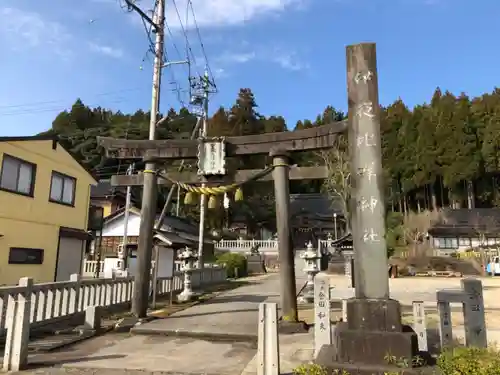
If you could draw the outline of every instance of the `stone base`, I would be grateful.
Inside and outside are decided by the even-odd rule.
[[[310,295],[302,295],[298,297],[297,302],[301,304],[310,304],[314,302],[314,296]]]
[[[315,362],[324,367],[329,375],[334,375],[346,373],[350,375],[380,375],[393,374],[416,375],[436,375],[436,368],[431,366],[414,368],[403,368],[386,364],[378,365],[358,363],[340,363],[331,359],[331,350],[330,346],[324,346],[319,352]]]
[[[278,323],[278,333],[281,334],[290,334],[307,333],[309,328],[306,322],[300,321],[295,322],[280,320]]]
[[[417,335],[410,327],[402,325],[401,320],[400,305],[398,301],[392,300],[370,300],[353,298],[347,301],[347,322],[338,323],[335,327],[332,344],[322,348],[316,360],[317,363],[330,369],[349,369],[356,371],[349,374],[383,374],[394,370],[394,362],[405,362],[411,366],[412,360],[419,354]]]
[[[151,321],[155,319],[154,317],[149,316],[144,318],[140,318],[140,319],[134,316],[129,316],[131,317],[126,317],[119,320],[114,326],[114,331],[117,332],[128,332],[135,327],[139,326],[143,324]]]
[[[199,296],[199,294],[191,291],[187,293],[181,292],[177,297],[178,302],[186,302],[195,301]]]
[[[359,363],[381,365],[385,365],[392,360],[395,361],[405,360],[410,363],[414,357],[418,354],[418,344],[417,335],[413,332],[366,331],[349,329],[348,323],[339,323],[336,325],[331,354],[332,358],[342,363]]]
[[[246,257],[247,259],[247,269],[248,273],[253,274],[251,273],[256,274],[267,273],[264,260],[262,256],[259,254],[251,254]]]
[[[370,331],[402,332],[401,313],[400,302],[391,299],[381,300],[373,300],[352,298],[347,300],[346,306],[347,312],[347,320],[349,329],[353,330]]]

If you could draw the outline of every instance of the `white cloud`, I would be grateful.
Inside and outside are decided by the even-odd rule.
[[[272,61],[279,65],[284,69],[292,71],[298,71],[306,69],[309,67],[308,64],[303,63],[294,53],[289,52],[289,53],[284,52],[282,53],[277,53],[271,57],[271,61]]]
[[[303,63],[297,55],[297,53],[278,48],[271,48],[261,47],[263,48],[258,48],[254,51],[240,52],[228,52],[222,53],[219,58],[216,59],[216,63],[221,64],[241,64],[248,63],[252,61],[267,61],[278,65],[287,70],[294,71],[299,71],[308,68],[308,64]]]
[[[227,78],[229,75],[227,71],[225,69],[221,68],[217,68],[213,71],[214,77],[214,78],[218,79]]]
[[[104,45],[91,42],[87,45],[89,45],[89,49],[94,52],[97,53],[113,58],[119,59],[123,57],[125,53],[121,49],[105,45]]]
[[[219,61],[227,63],[246,63],[256,58],[256,53],[254,52],[234,53],[226,52],[218,59]]]
[[[14,8],[7,7],[0,9],[0,37],[6,41],[11,47],[17,49],[28,48],[49,47],[54,52],[60,55],[67,55],[69,52],[65,47],[72,38],[71,34],[64,26],[59,23],[47,20],[37,13],[25,11]]]
[[[0,8],[0,39],[5,41],[8,47],[16,50],[29,49],[31,50],[40,48],[53,55],[64,58],[70,58],[76,51],[75,49],[88,47],[84,51],[90,51],[108,56],[114,58],[121,58],[124,54],[121,49],[102,44],[95,43],[91,42],[87,43],[71,33],[68,28],[58,22],[50,20],[38,13],[26,11],[20,9],[9,7]]]
[[[192,2],[198,26],[203,27],[229,26],[241,24],[252,20],[260,16],[275,15],[283,12],[290,8],[304,3],[304,0],[192,0]],[[176,2],[181,18],[183,24],[186,24],[186,9],[188,9],[187,14],[188,15],[187,24],[188,28],[194,27],[194,21],[190,10],[187,6],[187,0],[177,0]],[[176,12],[175,7],[167,7],[167,21],[170,27],[174,29],[180,27],[180,22]]]

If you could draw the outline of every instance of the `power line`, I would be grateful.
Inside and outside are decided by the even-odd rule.
[[[57,111],[62,112],[68,109],[66,106],[61,105],[61,106],[46,107],[30,109],[31,108],[22,109],[15,111],[0,113],[0,117],[17,116],[29,115],[34,114],[44,113]],[[123,99],[118,99],[107,102],[111,104],[123,103],[128,99],[122,98]],[[95,104],[89,104],[85,106],[92,107],[98,107],[103,105]]]
[[[188,4],[190,8],[192,13],[196,31],[198,36],[203,55],[205,60],[207,69],[210,75],[211,83],[216,89],[215,78],[210,67],[207,54],[202,39],[200,29],[199,29],[194,9],[193,5],[191,0],[188,0]]]
[[[68,110],[72,107],[62,104],[58,106],[49,106],[37,108],[31,108],[27,104],[25,109],[20,106],[13,107],[13,111],[2,112],[0,107],[0,117],[20,116],[27,115],[52,112],[58,111],[61,112]],[[125,102],[131,98],[119,98],[107,101],[108,104],[117,104]],[[98,103],[94,104],[93,103],[89,104],[85,104],[85,106],[90,107],[102,107],[102,103]],[[166,91],[174,92],[178,92],[180,90],[177,88],[163,89]],[[7,105],[5,109],[9,109]],[[52,102],[57,103],[57,101]],[[50,104],[51,102],[46,102]]]
[[[186,48],[189,52],[192,58],[193,63],[194,63],[197,67],[196,58],[193,52],[186,29],[184,26],[175,0],[172,0],[180,25],[181,30],[184,36],[186,45]]]
[[[66,100],[51,100],[47,101],[41,101],[37,102],[25,103],[10,105],[0,105],[0,110],[5,109],[9,109],[25,107],[37,106],[41,105],[54,104],[60,103],[67,102]],[[91,95],[92,96],[102,96],[115,95],[113,94],[128,92],[141,90],[146,88],[140,88],[136,88],[120,89],[118,90],[100,93]]]

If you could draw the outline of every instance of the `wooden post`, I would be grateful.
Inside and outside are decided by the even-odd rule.
[[[378,299],[389,299],[389,293],[387,251],[385,237],[385,215],[381,145],[376,54],[375,43],[365,43],[347,47],[347,63],[349,119],[349,148],[351,164],[352,197],[350,202],[351,224],[355,257],[355,292],[356,298]]]
[[[155,162],[151,160],[147,160],[144,172],[144,184],[141,211],[141,220],[139,234],[137,257],[137,272],[134,279],[134,293],[132,303],[132,311],[139,320],[147,317],[149,298],[150,279],[153,242],[153,234],[157,205],[157,196],[158,188],[156,183],[157,179]],[[164,28],[165,14],[165,0],[159,0],[155,18],[158,29],[156,33],[155,44],[155,56],[153,70],[153,78],[152,101],[149,132],[149,140],[155,140],[156,133],[157,119],[159,112],[161,77],[161,71],[163,63]]]
[[[289,185],[289,174],[288,153],[283,151],[270,152],[275,167],[273,173],[275,193],[276,209],[276,219],[278,235],[279,256],[280,260],[281,305],[283,320],[291,322],[298,322],[295,271],[293,247],[291,235],[289,206],[290,202]]]
[[[258,342],[257,355],[257,375],[280,375],[279,343],[278,334],[278,309],[276,303],[261,303],[259,306]]]
[[[415,301],[412,303],[413,309],[413,328],[417,335],[418,339],[418,346],[420,351],[427,351],[428,349],[427,331],[425,315],[425,311],[424,302],[420,301]]]
[[[156,176],[152,171],[149,173],[144,173],[144,188],[141,212],[141,220],[139,232],[137,259],[137,271],[134,277],[134,293],[132,301],[132,311],[135,316],[140,319],[146,317],[149,301],[149,294],[151,270],[151,265],[153,249],[153,232],[156,213],[157,193]],[[147,163],[146,168],[151,167],[155,168],[154,164]]]

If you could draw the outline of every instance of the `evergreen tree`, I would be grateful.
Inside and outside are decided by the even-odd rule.
[[[477,98],[470,98],[465,94],[455,97],[451,92],[444,92],[437,88],[432,96],[429,104],[416,105],[412,110],[400,99],[388,106],[380,108],[383,163],[388,209],[405,213],[423,208],[456,207],[465,207],[470,198],[471,193],[478,207],[500,206],[500,134],[500,90],[496,89]],[[46,134],[57,135],[65,147],[77,158],[105,179],[116,173],[124,173],[125,164],[118,161],[106,159],[102,150],[97,146],[96,137],[101,136],[134,139],[148,139],[150,112],[141,110],[130,113],[115,112],[102,107],[90,108],[78,98],[70,108],[58,114]],[[239,92],[233,106],[229,108],[219,107],[209,120],[208,135],[226,137],[288,131],[285,119],[277,114],[267,117],[260,115],[254,93],[248,88],[243,88]],[[272,220],[274,205],[272,198],[273,188],[271,183],[255,182],[244,186],[246,201],[241,204],[233,204],[231,211],[243,213],[249,222],[262,222]],[[198,118],[184,107],[177,111],[171,107],[165,115],[166,119],[157,127],[157,139],[184,139],[190,137]],[[308,129],[344,119],[345,114],[328,105],[322,112],[311,116],[314,121],[307,119],[297,121],[293,130]],[[270,162],[266,155],[259,156],[231,158],[228,162],[228,169],[260,169]],[[305,166],[324,164],[325,160],[314,152],[299,152],[294,155],[294,162]],[[323,181],[292,181],[291,192],[320,192]],[[214,224],[221,225],[222,219],[213,211]],[[166,170],[177,169],[178,161],[165,166]],[[197,213],[196,207],[185,212]]]

